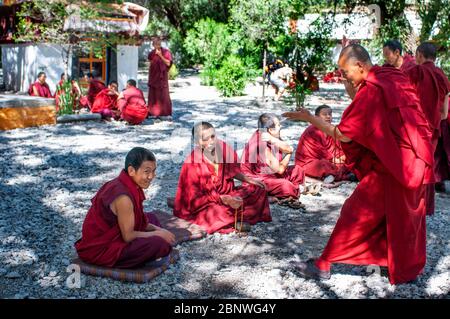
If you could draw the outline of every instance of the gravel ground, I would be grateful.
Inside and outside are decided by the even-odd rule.
[[[181,259],[164,274],[145,284],[133,284],[81,275],[81,288],[69,288],[66,281],[69,275],[67,268],[74,253],[73,242],[80,237],[82,223],[90,204],[90,200],[101,185],[119,174],[126,152],[135,145],[147,147],[156,153],[158,161],[158,177],[147,192],[146,210],[161,209],[168,211],[165,199],[169,196],[174,196],[182,160],[190,146],[190,129],[195,121],[208,120],[215,125],[220,136],[234,142],[239,151],[255,129],[257,116],[264,111],[279,113],[290,108],[284,105],[269,103],[264,106],[257,105],[255,97],[261,92],[257,86],[249,86],[244,97],[222,99],[213,88],[199,86],[198,76],[187,75],[172,83],[172,96],[174,107],[174,122],[154,122],[150,120],[140,126],[130,126],[116,122],[89,122],[74,124],[62,124],[0,132],[0,198],[0,298],[447,298],[450,290],[449,194],[437,194],[435,215],[428,219],[428,260],[424,273],[415,284],[391,286],[385,274],[362,267],[334,265],[332,279],[320,281],[305,280],[287,267],[290,260],[309,258],[320,254],[334,226],[343,202],[352,192],[356,184],[346,184],[335,189],[322,191],[321,196],[305,196],[301,199],[307,206],[306,214],[272,204],[273,222],[256,225],[248,237],[215,234],[199,240],[179,245]],[[307,99],[310,109],[327,102],[334,108],[337,120],[349,101],[340,85],[322,85],[321,91]],[[283,122],[283,136],[295,146],[306,124]]]

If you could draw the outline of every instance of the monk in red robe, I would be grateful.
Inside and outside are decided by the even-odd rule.
[[[383,55],[385,59],[385,63],[395,67],[395,68],[399,69],[404,72],[415,65],[415,61],[414,57],[408,54],[402,55],[403,48],[400,42],[396,40],[389,40],[383,44]]]
[[[87,94],[88,105],[90,109],[91,109],[95,100],[95,98],[99,92],[106,88],[105,84],[100,80],[98,75],[97,75],[96,71],[92,71],[94,72],[87,74],[88,78],[89,86]]]
[[[181,170],[173,209],[174,215],[187,220],[205,228],[208,233],[229,233],[236,229],[248,231],[250,225],[260,222],[271,222],[271,215],[267,195],[262,182],[246,176],[241,173],[238,157],[234,149],[223,141],[216,139],[214,126],[207,122],[202,122],[195,125],[192,132],[196,145],[191,154],[186,158]],[[235,186],[234,179],[242,181],[243,185],[239,187]]]
[[[343,180],[350,178],[350,172],[345,164],[345,158],[339,142],[318,129],[314,125],[310,125],[303,133],[299,140],[295,156],[295,164],[300,166],[305,171],[305,175],[311,177],[321,179],[328,178],[330,182]],[[331,124],[332,118],[332,109],[327,105],[321,105],[315,109],[315,114],[326,122]]]
[[[121,268],[135,268],[169,254],[175,241],[175,236],[170,232],[162,228],[156,216],[150,213],[143,213],[143,203],[145,196],[143,190],[149,187],[156,174],[156,160],[154,154],[150,151],[140,147],[135,147],[127,155],[125,161],[125,168],[118,177],[103,185],[92,200],[92,204],[83,223],[82,232],[82,237],[74,244],[79,256],[84,262],[101,266]]]
[[[126,89],[122,91],[119,95],[117,102],[117,106],[120,112],[120,117],[127,122],[132,125],[140,124],[147,118],[148,111],[144,96],[142,91],[136,87],[136,81],[131,79],[127,81]]]
[[[422,109],[433,132],[432,138],[433,152],[435,155],[439,137],[441,136],[441,121],[446,120],[448,115],[448,95],[450,91],[450,83],[442,70],[435,66],[434,62],[436,58],[436,48],[433,43],[424,42],[416,49],[416,59],[417,65],[409,68],[406,72],[416,90],[421,103]],[[427,186],[427,215],[433,215],[435,208],[435,187],[433,182]],[[434,168],[435,172],[435,177],[438,178],[439,173],[435,164]],[[435,182],[440,182],[442,179],[436,179]]]
[[[111,81],[107,88],[100,91],[95,98],[94,102],[91,109],[91,113],[100,113],[103,119],[109,119],[113,118],[118,119],[120,116],[119,112],[117,108],[117,100],[119,95],[118,90],[118,83],[115,81]]]
[[[276,199],[282,199],[281,203],[294,208],[304,208],[304,205],[299,202],[299,198],[301,193],[300,187],[304,182],[305,175],[303,170],[299,165],[289,166],[290,159],[294,149],[287,143],[280,139],[281,127],[280,122],[276,115],[271,113],[263,113],[258,120],[258,129],[252,136],[244,148],[241,163],[241,168],[243,173],[263,181],[266,186],[268,194]]]
[[[168,74],[170,68],[172,64],[172,56],[169,50],[161,47],[161,39],[155,38],[153,41],[153,45],[154,49],[148,54],[148,61],[150,62],[148,82],[148,114],[151,116],[172,116],[172,104],[169,93]]]
[[[358,89],[353,101],[343,114],[340,124],[336,127],[311,114],[305,109],[298,112],[285,113],[284,116],[296,120],[308,121],[330,136],[335,135],[340,141],[348,163],[352,163],[360,182],[351,196],[345,201],[335,228],[321,256],[317,259],[311,259],[305,262],[293,262],[294,267],[304,276],[315,278],[330,278],[331,263],[388,266],[390,284],[402,284],[413,280],[423,271],[426,260],[426,239],[425,184],[433,178],[433,158],[431,142],[431,132],[420,106],[420,102],[407,76],[399,70],[393,67],[372,66],[368,52],[361,46],[354,43],[343,49],[338,61],[339,66],[347,82]]]
[[[46,82],[46,76],[45,72],[39,72],[38,74],[37,81],[33,83],[30,87],[28,91],[29,95],[34,96],[49,98],[53,98],[53,96],[47,83]]]

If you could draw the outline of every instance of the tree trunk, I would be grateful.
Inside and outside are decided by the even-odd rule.
[[[267,62],[267,41],[264,46],[263,61],[263,83],[262,98],[264,104],[265,102],[265,93],[266,75],[265,70]]]

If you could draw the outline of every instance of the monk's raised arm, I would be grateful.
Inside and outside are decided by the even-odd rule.
[[[309,111],[305,109],[300,110],[295,112],[287,112],[282,114],[282,116],[294,121],[297,120],[308,122],[310,123],[326,134],[332,137],[336,140],[346,143],[351,142],[350,138],[342,134],[336,126],[329,123],[317,116],[312,115]]]

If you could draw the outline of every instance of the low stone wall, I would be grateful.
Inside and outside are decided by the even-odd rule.
[[[9,130],[18,128],[22,128],[45,125],[56,124],[56,117],[55,100],[51,99],[27,96],[15,95],[0,95],[0,130]]]

